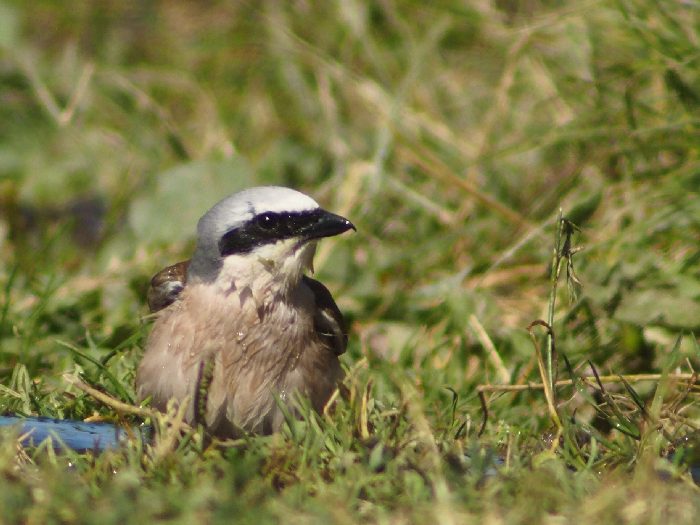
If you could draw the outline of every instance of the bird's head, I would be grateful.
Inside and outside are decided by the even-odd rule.
[[[268,272],[273,278],[291,282],[298,281],[304,271],[311,267],[317,239],[337,235],[355,227],[349,220],[323,209],[309,196],[288,188],[272,186],[266,186],[247,189],[229,196],[215,205],[199,220],[197,230],[197,246],[188,271],[188,282],[213,282],[221,278],[229,279],[227,273],[246,279],[245,272]]]

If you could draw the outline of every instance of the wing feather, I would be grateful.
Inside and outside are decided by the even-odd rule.
[[[343,316],[332,296],[329,290],[320,282],[303,275],[303,282],[310,288],[314,295],[317,308],[314,318],[314,328],[321,338],[335,355],[340,355],[344,353],[347,347],[348,335]]]
[[[171,305],[178,297],[186,285],[187,277],[187,271],[190,261],[188,260],[179,262],[160,271],[152,277],[147,295],[147,300],[151,313],[157,312]]]

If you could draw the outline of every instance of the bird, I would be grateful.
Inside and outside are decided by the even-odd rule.
[[[325,285],[305,274],[313,271],[313,260],[318,240],[357,229],[348,219],[325,210],[307,194],[282,186],[262,186],[243,190],[219,201],[198,221],[196,246],[192,258],[163,269],[152,278],[147,299],[155,318],[136,376],[136,391],[140,401],[150,400],[151,407],[164,411],[172,398],[177,404],[188,403],[184,416],[188,423],[204,425],[209,434],[223,439],[248,434],[269,434],[279,431],[285,421],[285,413],[294,413],[299,396],[306,397],[316,412],[321,412],[344,375],[338,357],[346,351],[348,337],[343,316]]]

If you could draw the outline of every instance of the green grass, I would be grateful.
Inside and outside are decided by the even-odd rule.
[[[359,233],[323,242],[316,261],[317,276],[331,289],[352,326],[345,388],[327,416],[310,414],[275,436],[251,438],[224,449],[204,445],[200,433],[182,437],[164,427],[152,447],[136,445],[97,457],[18,448],[15,435],[4,433],[0,442],[0,521],[11,523],[240,522],[499,523],[695,523],[700,512],[700,493],[687,470],[700,462],[698,389],[668,376],[698,370],[700,317],[700,5],[693,1],[489,2],[133,2],[3,2],[0,7],[0,408],[5,413],[142,423],[103,405],[65,381],[64,373],[80,373],[85,380],[124,402],[134,402],[133,377],[148,329],[144,292],[152,273],[191,254],[196,219],[218,199],[244,186],[275,183],[299,188],[355,223]],[[486,393],[489,416],[483,432],[479,384],[542,382],[527,326],[547,318],[552,299],[558,380],[600,375],[661,373],[659,381],[558,386],[547,399],[542,391]],[[582,284],[567,286],[565,265],[554,295],[550,278],[559,209],[582,229],[573,237],[575,274]],[[543,327],[533,329],[541,350],[548,347]]]

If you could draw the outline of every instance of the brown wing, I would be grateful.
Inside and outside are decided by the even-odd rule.
[[[152,314],[165,308],[174,302],[186,285],[187,277],[187,271],[190,260],[179,262],[160,271],[152,277],[147,295],[147,301]]]
[[[348,337],[343,316],[333,298],[329,290],[320,282],[303,275],[303,281],[311,290],[314,294],[317,308],[316,314],[314,318],[314,327],[316,331],[326,343],[329,349],[337,355],[343,354],[346,349]]]

